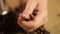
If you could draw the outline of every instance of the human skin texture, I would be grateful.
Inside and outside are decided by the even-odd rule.
[[[0,0],[1,9],[4,10],[5,7],[4,6],[3,0]]]
[[[41,26],[47,22],[47,0],[28,0],[25,8],[23,12],[24,13],[20,13],[18,19],[18,21],[17,21],[20,27],[21,26],[25,31],[30,32],[37,29],[37,28]],[[37,15],[34,19],[34,21],[27,21],[29,22],[25,21],[22,21],[22,17],[26,18],[27,19],[28,19],[30,14],[32,14],[32,13],[35,8],[38,10],[37,13]]]

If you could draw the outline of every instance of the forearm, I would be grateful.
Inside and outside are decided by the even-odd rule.
[[[35,8],[37,4],[37,0],[28,0],[24,11],[23,13],[27,13],[28,15],[32,13],[34,8]]]

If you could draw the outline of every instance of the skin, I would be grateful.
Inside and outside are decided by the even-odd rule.
[[[37,29],[39,27],[43,25],[43,23],[44,25],[46,21],[47,23],[47,0],[28,0],[27,3],[27,4],[23,13],[19,14],[18,21],[17,21],[20,26],[25,30],[28,32],[30,32]],[[27,21],[21,21],[22,17],[26,18],[27,19],[28,19],[30,14],[32,14],[32,13],[35,8],[39,11],[36,12],[38,12],[36,18],[35,16],[34,21],[30,21],[26,22]]]
[[[5,9],[4,5],[3,0],[0,0],[1,9],[4,11],[4,7]]]

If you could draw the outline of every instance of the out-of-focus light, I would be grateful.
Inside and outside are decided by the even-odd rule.
[[[2,15],[6,15],[8,12],[9,11],[4,11],[3,10]]]

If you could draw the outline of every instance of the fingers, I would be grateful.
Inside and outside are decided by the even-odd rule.
[[[34,27],[32,26],[35,24],[30,24],[34,22],[28,21],[30,22],[23,21],[22,20],[23,26],[22,28],[26,31],[29,32],[33,31]]]
[[[19,24],[19,26],[21,26],[25,31],[30,32],[31,30],[30,29],[34,29],[34,27],[32,26],[32,24],[29,23],[33,23],[29,21],[30,22],[22,21],[22,19],[18,19],[18,24]],[[30,25],[29,25],[30,24]]]
[[[19,18],[18,23],[25,31],[30,32],[38,28],[38,27],[46,23],[45,22],[47,22],[47,17],[44,18],[43,21],[40,24],[36,25],[38,22],[37,23],[33,21],[28,21],[27,23],[26,21],[22,21],[22,17],[21,17],[22,15],[19,16],[21,18]],[[36,24],[33,23],[36,23]],[[34,26],[35,25],[35,26]]]
[[[34,24],[31,24],[31,23],[33,23],[33,22],[29,22],[28,23],[24,21],[24,24],[26,26],[26,30],[27,32],[30,32],[36,29],[42,25],[47,22],[47,17],[44,18],[40,25],[37,25],[37,26],[33,26]],[[34,23],[35,23],[35,22]],[[29,24],[30,23],[30,24]]]

